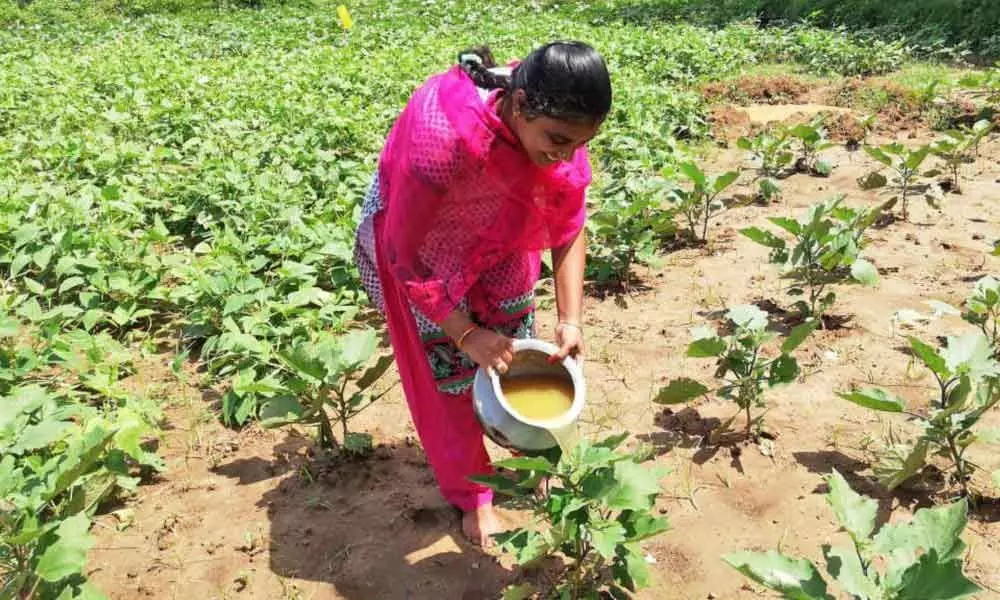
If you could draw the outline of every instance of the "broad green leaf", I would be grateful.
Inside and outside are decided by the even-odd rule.
[[[314,381],[322,381],[326,378],[327,374],[326,368],[316,357],[311,354],[308,346],[304,344],[289,350],[279,350],[277,354],[284,364],[299,376],[305,376]]]
[[[768,323],[768,314],[755,305],[737,305],[728,310],[726,316],[730,320],[738,327],[752,331],[759,331],[765,329]]]
[[[299,421],[306,410],[296,397],[289,395],[281,395],[273,398],[270,398],[263,402],[260,408],[259,415],[261,426],[268,428],[281,426]]]
[[[62,521],[55,531],[57,540],[44,550],[35,569],[36,574],[44,580],[50,582],[57,582],[71,575],[82,572],[86,564],[86,553],[95,542],[89,533],[90,519],[83,513],[79,513]]]
[[[514,457],[494,462],[496,467],[520,471],[537,471],[547,473],[555,473],[555,467],[550,461],[543,457]]]
[[[612,576],[617,583],[630,591],[635,591],[640,588],[648,586],[650,582],[650,574],[644,558],[637,549],[629,546],[615,561],[612,566]]]
[[[727,188],[739,178],[739,171],[731,171],[718,176],[714,181],[713,190],[714,194],[719,194]]]
[[[726,350],[726,341],[721,338],[714,337],[708,338],[701,338],[692,342],[688,346],[687,355],[694,358],[706,358],[714,356],[721,356]]]
[[[930,145],[925,145],[909,153],[904,163],[907,169],[914,171],[918,170],[921,165],[930,153],[931,149]]]
[[[862,258],[858,258],[851,264],[851,276],[857,281],[868,286],[873,286],[877,284],[878,280],[878,274],[876,269],[873,264]]]
[[[359,456],[369,454],[373,448],[373,439],[371,435],[367,433],[353,432],[348,432],[344,441],[344,448],[348,451]]]
[[[702,384],[690,378],[679,378],[670,381],[667,386],[662,388],[656,396],[653,401],[658,404],[676,404],[685,402],[701,396],[709,392],[708,388]]]
[[[15,318],[4,316],[0,316],[0,338],[15,337],[19,332],[20,328],[20,324]]]
[[[624,510],[648,510],[652,505],[653,497],[661,492],[660,483],[661,471],[629,461],[621,461],[614,464],[614,484],[605,493],[603,500],[609,508]]]
[[[964,576],[961,561],[956,559],[941,562],[935,550],[931,550],[919,558],[918,562],[905,571],[901,576],[901,588],[895,598],[899,600],[957,600],[970,597],[981,592],[982,588]]]
[[[963,500],[948,505],[918,510],[911,521],[907,523],[891,523],[884,526],[874,538],[872,550],[879,554],[890,555],[903,553],[906,557],[914,557],[921,551],[925,552],[934,550],[942,562],[959,558],[966,548],[960,537],[967,520],[967,503]]]
[[[678,164],[678,169],[698,187],[703,188],[706,186],[706,176],[694,163],[688,162]]]
[[[11,450],[12,452],[21,453],[45,448],[51,444],[62,439],[66,435],[67,431],[75,427],[72,422],[62,421],[51,421],[47,420],[27,427],[17,436],[16,444]]]
[[[925,466],[928,449],[928,444],[926,440],[922,439],[912,446],[898,444],[891,447],[890,451],[881,456],[879,462],[872,468],[879,482],[890,490],[894,489],[915,475]]]
[[[871,191],[884,187],[889,183],[886,177],[880,173],[874,172],[858,178],[857,182],[860,188],[865,191]]]
[[[366,390],[380,379],[394,362],[394,357],[391,353],[386,355],[380,356],[376,364],[366,370],[356,382],[357,387],[362,390]]]
[[[811,319],[795,327],[791,330],[781,346],[782,353],[791,353],[801,345],[810,334],[818,328],[820,321],[816,319]]]
[[[723,560],[746,576],[760,584],[783,594],[785,598],[792,600],[834,600],[827,593],[827,585],[811,562],[804,559],[792,559],[774,551],[763,553],[742,551],[724,556]]]
[[[660,534],[669,530],[670,528],[669,520],[664,517],[654,517],[648,513],[631,511],[624,511],[619,519],[626,531],[626,538],[628,542],[638,542]]]
[[[550,549],[545,537],[540,533],[525,529],[506,532],[494,535],[502,550],[514,554],[516,563],[523,566],[529,564],[547,555]]]
[[[850,593],[855,598],[863,600],[879,600],[882,596],[877,584],[866,576],[857,551],[853,548],[832,548],[828,546],[823,547],[828,572],[846,592]]]
[[[780,249],[785,247],[785,241],[768,231],[763,230],[756,227],[749,227],[740,230],[741,234],[757,243],[770,248]]]
[[[897,413],[905,411],[905,405],[902,400],[882,390],[874,388],[863,390],[858,390],[847,393],[837,393],[839,397],[864,407],[880,411]]]
[[[882,149],[865,145],[863,149],[869,156],[878,162],[886,166],[892,166],[893,161]]]
[[[864,546],[875,528],[875,521],[878,509],[877,501],[863,496],[853,491],[847,482],[838,471],[834,470],[826,479],[829,487],[829,491],[826,498],[841,525],[850,535],[856,545]]]
[[[624,432],[622,433],[612,435],[594,444],[594,448],[602,448],[613,451],[619,447],[629,436],[629,432]]]
[[[783,217],[771,217],[767,219],[775,225],[781,228],[791,234],[797,236],[803,231],[803,225],[794,219]]]
[[[58,289],[58,293],[61,294],[65,293],[83,285],[86,283],[83,277],[77,276],[71,276],[61,282]]]
[[[374,329],[366,328],[367,329],[352,331],[341,339],[342,349],[342,359],[345,365],[351,368],[356,368],[366,363],[374,353],[376,349],[378,340],[377,335]]]
[[[769,368],[768,381],[769,385],[778,385],[792,382],[798,377],[800,370],[797,362],[795,358],[787,354],[782,354],[771,363]]]
[[[940,355],[936,349],[918,339],[918,338],[911,336],[909,338],[911,349],[914,355],[922,361],[931,371],[945,379],[950,378],[950,372],[947,367],[945,359]]]
[[[590,536],[590,542],[593,546],[605,559],[610,560],[616,555],[616,549],[617,545],[624,542],[626,533],[625,529],[621,524],[616,521],[597,521],[591,523],[587,526]]]
[[[941,352],[949,372],[956,374],[967,374],[974,380],[989,376],[996,376],[1000,371],[1000,366],[993,357],[994,351],[987,338],[980,333],[972,333],[961,336],[948,336],[947,345]]]

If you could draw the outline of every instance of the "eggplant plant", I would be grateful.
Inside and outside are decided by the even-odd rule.
[[[740,137],[736,143],[739,148],[748,152],[759,165],[759,177],[768,178],[778,178],[796,157],[792,148],[793,140],[789,131],[785,128],[778,128],[772,131],[765,132],[753,137]]]
[[[545,597],[563,600],[596,599],[605,593],[616,599],[630,598],[629,593],[648,585],[651,578],[639,543],[669,530],[668,519],[653,515],[654,503],[661,492],[660,481],[667,473],[664,469],[641,464],[648,459],[648,452],[618,450],[629,434],[620,434],[595,443],[584,440],[554,463],[544,457],[520,457],[497,461],[494,465],[510,473],[471,478],[503,495],[527,504],[536,518],[531,525],[494,536],[503,551],[512,554],[518,565],[530,566],[551,555],[562,557],[566,566],[551,590],[518,589],[519,597],[525,598],[538,591]]]
[[[789,130],[789,134],[798,142],[799,154],[795,164],[796,171],[803,173],[809,173],[824,177],[829,176],[832,170],[830,163],[819,158],[819,153],[835,145],[828,139],[826,129],[823,125],[824,118],[820,115],[807,124],[799,124]]]
[[[993,129],[992,123],[986,120],[979,120],[972,127],[960,130],[956,129],[946,132],[946,138],[935,143],[932,147],[933,153],[942,159],[951,177],[953,188],[956,193],[961,193],[961,172],[962,166],[974,161],[978,156],[980,143]]]
[[[995,350],[995,357],[1000,359],[1000,280],[990,276],[985,276],[977,281],[972,292],[966,302],[962,315],[965,320],[979,328]]]
[[[709,221],[726,209],[719,197],[739,176],[739,172],[735,171],[726,172],[715,177],[709,177],[695,163],[687,162],[679,164],[678,169],[692,184],[690,190],[674,189],[671,195],[671,199],[678,212],[683,215],[691,240],[707,242]]]
[[[916,190],[918,179],[922,176],[929,177],[934,175],[935,171],[921,172],[921,166],[932,151],[931,146],[925,145],[912,149],[896,142],[876,147],[865,145],[864,150],[873,159],[893,171],[894,177],[892,182],[899,191],[899,195],[890,199],[888,207],[892,207],[898,202],[901,207],[903,221],[908,220],[908,203],[911,196]],[[859,179],[859,185],[865,190],[873,190],[886,186],[889,182],[880,172],[873,172]],[[931,207],[938,208],[938,203],[932,194],[927,193],[924,198]]]
[[[261,424],[266,427],[275,427],[293,423],[316,425],[318,429],[318,444],[324,449],[342,449],[353,454],[366,454],[372,447],[371,435],[362,433],[350,432],[348,427],[350,420],[371,406],[390,391],[391,387],[376,391],[375,386],[393,363],[392,354],[379,356],[374,361],[379,337],[372,328],[353,331],[341,337],[324,332],[314,341],[301,343],[289,349],[278,353],[282,364],[290,375],[262,405],[260,411]],[[333,423],[339,424],[341,439],[339,444],[333,432]],[[333,413],[333,419],[326,413],[329,408]]]
[[[716,361],[715,378],[722,382],[714,389],[691,378],[676,378],[659,391],[653,402],[666,405],[686,402],[710,394],[734,401],[745,416],[745,432],[749,437],[754,426],[759,430],[762,423],[762,416],[753,418],[752,409],[766,406],[765,390],[792,382],[800,375],[800,369],[792,353],[818,326],[818,321],[810,320],[795,327],[782,342],[777,355],[769,355],[767,345],[779,337],[778,333],[768,329],[769,322],[767,313],[754,305],[739,305],[727,310],[726,317],[733,327],[728,335],[703,326],[692,331],[694,339],[688,347],[687,357],[710,358]],[[741,413],[736,413],[722,429],[727,428]]]
[[[937,388],[924,409],[917,411],[908,409],[906,403],[895,395],[878,388],[858,390],[837,394],[842,398],[860,406],[878,411],[905,415],[919,426],[920,432],[909,441],[893,436],[887,442],[875,471],[881,483],[892,490],[921,472],[927,466],[929,457],[940,456],[950,464],[953,482],[959,486],[964,497],[969,495],[971,475],[980,467],[967,458],[967,450],[976,443],[1000,443],[1000,432],[977,428],[980,418],[1000,402],[1000,366],[994,356],[994,348],[981,332],[948,338],[945,347],[935,348],[914,337],[909,338],[912,355],[932,374]]]
[[[789,244],[786,240],[768,231],[753,227],[743,228],[740,233],[752,240],[771,249],[770,261],[782,267],[783,277],[792,281],[787,294],[800,299],[794,303],[802,317],[820,319],[836,302],[836,294],[828,287],[849,278],[866,285],[875,285],[878,273],[871,263],[862,257],[862,251],[866,245],[865,232],[878,218],[880,208],[850,208],[843,205],[844,195],[813,205],[798,219],[771,217],[770,221],[793,237],[794,245]]]
[[[968,505],[964,499],[945,506],[919,509],[910,521],[886,524],[876,531],[878,502],[855,492],[840,473],[835,470],[825,479],[829,488],[826,498],[840,526],[850,536],[851,546],[823,545],[822,551],[828,576],[846,596],[854,600],[957,600],[979,594],[983,590],[963,573],[963,557],[967,547],[960,537],[967,522]],[[773,550],[766,552],[743,551],[724,556],[723,560],[748,578],[792,600],[833,600],[827,581],[814,563],[807,559],[797,558]]]

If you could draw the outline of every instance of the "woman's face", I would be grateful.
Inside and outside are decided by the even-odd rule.
[[[588,143],[599,131],[601,123],[588,120],[582,121],[559,120],[544,116],[528,117],[519,107],[524,105],[524,90],[518,90],[514,96],[514,112],[511,125],[523,148],[533,162],[540,167],[546,167],[561,161],[569,160],[578,148]]]

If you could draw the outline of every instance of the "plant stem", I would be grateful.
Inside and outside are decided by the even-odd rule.
[[[949,449],[960,484],[962,488],[962,494],[965,498],[969,496],[969,490],[966,480],[966,476],[964,460],[955,443],[955,435],[953,434],[947,437]]]

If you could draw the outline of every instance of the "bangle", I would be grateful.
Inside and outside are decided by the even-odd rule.
[[[557,329],[565,327],[571,327],[576,329],[582,332],[583,330],[582,326],[577,323],[569,321],[560,321],[557,326]]]
[[[464,342],[471,333],[478,329],[478,325],[473,324],[468,327],[456,340],[456,346],[459,350],[463,350],[462,346]]]

